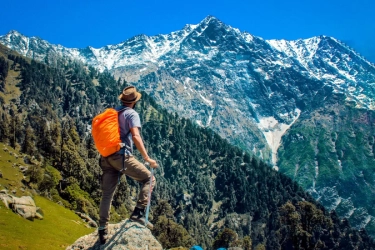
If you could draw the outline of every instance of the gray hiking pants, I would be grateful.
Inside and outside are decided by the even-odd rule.
[[[108,223],[110,216],[110,210],[111,204],[116,187],[118,183],[119,172],[121,172],[133,179],[141,183],[142,187],[139,193],[137,202],[136,206],[143,209],[147,206],[149,187],[150,187],[150,181],[151,173],[145,166],[132,156],[126,156],[119,154],[114,154],[107,157],[101,157],[100,161],[100,165],[102,169],[103,173],[102,178],[102,198],[99,209],[99,217],[100,215],[99,224],[100,227],[106,227]],[[155,176],[152,182],[151,192],[154,187],[156,183]],[[124,166],[126,171],[122,171]],[[124,159],[124,165],[122,164]]]

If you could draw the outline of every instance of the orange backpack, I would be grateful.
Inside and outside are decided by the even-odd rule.
[[[120,136],[120,131],[118,119],[118,113],[123,110],[118,111],[112,108],[108,108],[103,112],[95,117],[92,121],[92,135],[97,149],[102,156],[105,157],[115,153],[120,150],[122,143]]]

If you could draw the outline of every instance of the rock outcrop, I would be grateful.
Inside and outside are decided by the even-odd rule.
[[[0,200],[2,200],[6,207],[13,210],[16,213],[29,220],[39,219],[43,219],[43,214],[40,208],[36,206],[34,200],[29,196],[16,197],[8,194],[6,190],[2,190],[0,193]]]
[[[75,213],[79,216],[86,222],[87,222],[88,226],[96,228],[97,227],[98,227],[97,223],[87,215],[83,213],[76,211]]]
[[[66,248],[66,250],[91,249],[89,250],[104,249],[114,249],[143,250],[161,250],[163,249],[160,243],[157,241],[148,228],[138,223],[129,220],[125,220],[117,224],[110,224],[108,228],[108,238],[106,244],[100,245],[98,238],[98,230],[88,235],[84,236],[80,238],[72,245]]]

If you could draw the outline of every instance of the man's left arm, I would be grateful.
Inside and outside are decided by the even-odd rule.
[[[133,141],[136,147],[140,152],[144,160],[149,163],[152,168],[154,168],[158,167],[158,166],[155,160],[151,159],[148,155],[147,151],[144,145],[143,141],[139,132],[139,128],[138,127],[134,127],[130,129],[132,136]]]

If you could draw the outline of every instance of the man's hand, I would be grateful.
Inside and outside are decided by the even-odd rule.
[[[151,168],[155,168],[154,169],[158,167],[158,165],[156,161],[150,158],[146,159],[145,161],[149,163]]]
[[[158,166],[158,165],[155,160],[154,160],[150,158],[149,157],[143,143],[143,141],[139,133],[139,131],[138,127],[134,127],[130,129],[132,136],[133,141],[138,150],[139,150],[145,161],[149,163],[151,168],[157,168]]]

